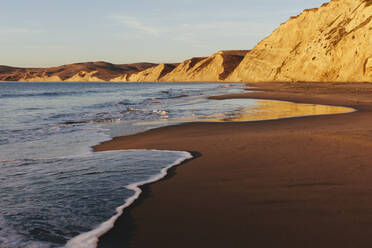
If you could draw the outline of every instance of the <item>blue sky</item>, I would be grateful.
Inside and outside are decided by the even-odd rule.
[[[166,0],[31,0],[1,0],[0,31],[0,64],[5,65],[29,67],[41,67],[89,61],[106,61],[116,63],[127,63],[147,61],[160,63],[165,62],[179,62],[194,56],[207,56],[219,50],[236,49],[250,49],[291,16],[299,14],[305,8],[319,7],[326,0],[180,0],[176,1]]]

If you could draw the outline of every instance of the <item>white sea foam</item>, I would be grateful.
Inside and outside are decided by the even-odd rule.
[[[182,157],[178,159],[173,163],[161,170],[159,174],[152,176],[149,180],[137,182],[126,186],[127,189],[134,191],[134,194],[130,198],[126,199],[124,204],[116,209],[117,213],[108,220],[101,224],[97,227],[91,231],[81,234],[67,242],[67,244],[63,247],[68,248],[96,248],[100,237],[106,233],[113,228],[116,221],[123,213],[125,209],[131,205],[134,201],[138,199],[142,191],[140,187],[141,186],[158,181],[165,177],[169,169],[184,162],[186,160],[194,157],[188,152],[179,152]]]

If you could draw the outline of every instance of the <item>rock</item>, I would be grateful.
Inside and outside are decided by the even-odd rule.
[[[160,81],[162,77],[163,77],[174,69],[177,65],[178,64],[160,64],[160,65],[153,67],[132,75],[129,77],[129,81],[132,82],[156,82]]]
[[[306,10],[297,17],[293,17],[283,24],[268,37],[259,43],[252,51],[247,54],[242,62],[227,79],[228,81],[251,82],[278,81],[308,81],[331,82],[359,82],[372,81],[371,65],[372,49],[372,0],[333,0],[318,9],[312,9]]]
[[[178,66],[172,71],[163,77],[160,81],[187,82],[212,82],[223,81],[239,64],[247,53],[247,50],[240,51],[221,51],[209,57],[205,58],[193,58],[185,61]]]

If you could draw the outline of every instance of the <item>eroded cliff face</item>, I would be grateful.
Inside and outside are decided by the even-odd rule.
[[[333,0],[318,9],[312,9],[306,10],[297,17],[293,17],[283,24],[268,37],[259,43],[252,51],[247,54],[242,62],[226,80],[228,81],[249,82],[278,81],[307,81],[330,82],[372,82],[372,0]]]
[[[172,71],[179,64],[159,64],[159,65],[147,69],[130,75],[128,74],[124,74],[111,80],[113,82],[159,82],[162,77]]]
[[[104,80],[97,77],[97,71],[88,72],[84,71],[82,71],[65,80],[67,82],[104,82]]]
[[[125,74],[110,80],[114,82],[214,82],[223,81],[239,64],[247,53],[249,50],[240,50],[236,51],[221,51],[209,57],[202,57],[189,59],[179,64],[162,64],[131,75]]]
[[[160,81],[175,82],[195,82],[199,81],[204,82],[214,82],[223,81],[239,64],[243,59],[246,54],[247,54],[248,50],[240,50],[236,51],[221,51],[209,57],[205,58],[194,58],[185,61],[172,71],[164,76]]]

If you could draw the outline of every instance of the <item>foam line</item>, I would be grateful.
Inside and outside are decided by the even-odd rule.
[[[63,247],[68,248],[96,248],[100,237],[106,233],[113,228],[116,221],[123,213],[125,208],[129,207],[135,200],[137,200],[142,192],[140,186],[158,181],[165,177],[169,169],[184,162],[186,160],[194,157],[188,152],[179,152],[183,157],[178,159],[173,163],[166,167],[167,168],[162,169],[160,173],[152,177],[148,180],[134,183],[125,187],[128,189],[134,191],[134,195],[127,199],[126,199],[124,204],[116,209],[116,215],[115,215],[105,222],[101,224],[96,228],[89,232],[83,233],[67,242],[67,244]]]

